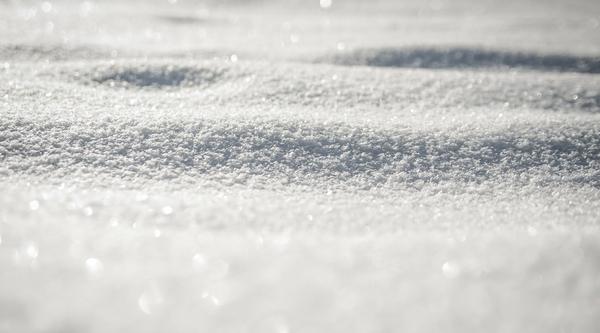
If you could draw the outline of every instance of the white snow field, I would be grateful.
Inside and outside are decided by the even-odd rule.
[[[0,332],[359,332],[599,332],[600,323],[600,2],[577,0],[431,0],[291,0],[37,1],[1,0],[0,5]]]

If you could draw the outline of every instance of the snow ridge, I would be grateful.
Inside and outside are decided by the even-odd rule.
[[[126,59],[112,62],[92,61],[85,66],[77,62],[62,62],[31,74],[17,63],[6,69],[0,68],[9,77],[9,85],[0,87],[0,95],[14,98],[16,103],[37,103],[40,99],[31,99],[34,93],[45,94],[50,91],[53,97],[46,102],[61,106],[60,96],[83,99],[87,105],[105,95],[105,99],[98,101],[109,112],[117,106],[110,103],[123,103],[130,99],[141,99],[148,109],[159,104],[161,108],[196,108],[200,105],[235,106],[246,109],[255,106],[262,108],[263,114],[274,107],[283,112],[292,106],[304,108],[298,113],[308,113],[315,109],[327,109],[322,114],[334,115],[359,109],[363,117],[365,111],[380,110],[389,118],[398,115],[406,116],[411,111],[421,114],[429,113],[432,119],[447,114],[449,110],[468,112],[476,108],[515,114],[531,111],[547,110],[553,113],[579,112],[589,114],[600,114],[600,76],[577,73],[542,73],[522,72],[514,73],[486,71],[378,68],[286,63],[271,65],[259,62],[241,61],[236,63],[220,60],[197,61],[167,58],[145,61]],[[177,96],[164,95],[177,91]],[[17,79],[23,87],[16,87]],[[87,112],[82,106],[80,113]],[[92,89],[81,89],[82,85]],[[34,105],[30,108],[40,109]]]
[[[476,182],[514,178],[514,180],[529,181],[537,174],[539,183],[562,182],[600,186],[600,127],[594,125],[574,127],[557,125],[538,128],[524,126],[498,132],[451,134],[447,132],[423,131],[411,129],[388,130],[365,127],[354,127],[338,123],[319,124],[307,122],[246,120],[144,121],[105,118],[101,121],[47,121],[43,123],[17,118],[0,122],[0,152],[5,172],[41,175],[67,175],[74,172],[99,173],[117,177],[140,176],[150,179],[172,178],[183,175],[206,178],[257,176],[265,180],[306,183],[326,180],[376,185],[409,186],[417,182]]]

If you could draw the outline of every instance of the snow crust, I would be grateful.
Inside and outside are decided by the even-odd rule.
[[[218,1],[79,1],[0,1],[0,332],[211,332],[596,332],[600,316],[600,75],[599,5],[592,1],[432,1]]]

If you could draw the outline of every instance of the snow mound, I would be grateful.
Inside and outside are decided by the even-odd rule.
[[[491,50],[472,48],[407,48],[403,49],[389,48],[378,48],[376,49],[361,49],[320,59],[320,61],[328,61],[336,64],[347,65],[360,65],[384,67],[433,68],[513,68],[543,71],[577,72],[582,73],[600,73],[600,57],[581,57],[569,55],[549,54],[545,55],[532,53]]]

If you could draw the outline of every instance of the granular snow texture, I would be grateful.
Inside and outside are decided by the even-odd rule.
[[[600,6],[596,1],[399,1],[389,0],[135,1],[7,1],[0,1],[0,332],[598,332],[600,323]]]

